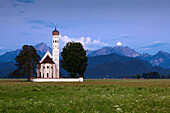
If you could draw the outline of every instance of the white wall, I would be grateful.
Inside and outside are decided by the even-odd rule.
[[[81,78],[66,78],[52,79],[39,78],[35,78],[31,79],[31,81],[36,82],[83,82],[83,78],[79,77]]]

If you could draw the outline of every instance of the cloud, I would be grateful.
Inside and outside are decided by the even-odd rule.
[[[154,48],[166,45],[170,44],[170,42],[156,41],[155,41],[151,43],[150,44],[139,47],[142,49],[147,49]]]
[[[61,36],[60,34],[61,45],[62,47],[65,46],[66,43],[74,41],[75,42],[80,42],[84,47],[86,49],[92,50],[103,47],[104,46],[108,46],[108,44],[104,42],[101,42],[99,37],[97,40],[93,40],[89,37],[85,37],[75,38],[71,38],[67,36]]]
[[[52,28],[54,28],[55,24],[56,23],[50,23],[46,22],[45,27]],[[63,28],[65,26],[61,26],[57,24],[56,24],[57,28]]]
[[[128,39],[133,39],[133,37],[130,37],[126,35],[122,36],[115,38],[111,39],[113,40],[117,40]]]
[[[62,23],[62,26],[58,24],[56,24],[57,28],[71,28],[76,26],[80,26],[80,25],[73,23],[74,24],[70,23]],[[51,23],[47,22],[46,21],[45,27],[52,28],[54,28],[55,23],[49,22]]]
[[[21,14],[25,12],[24,11],[20,11],[17,13]]]
[[[41,20],[27,20],[27,23],[30,24],[46,24],[46,22]]]
[[[34,26],[32,26],[31,29],[40,29],[40,27]]]
[[[99,44],[100,42],[100,37],[98,37],[98,39],[93,41],[94,44]]]
[[[36,25],[34,24],[38,25],[38,24],[48,28],[54,28],[55,27],[55,23],[53,22],[45,21],[38,19],[30,19],[26,18],[25,21],[26,19],[26,23],[31,24],[32,24]],[[57,28],[71,28],[76,26],[80,26],[78,24],[72,23],[74,24],[68,23],[62,23],[62,25],[56,24]]]
[[[31,34],[29,32],[28,32],[21,33],[25,36],[29,36]]]
[[[91,43],[91,38],[89,37],[87,37],[85,43],[86,44],[91,44],[92,42]]]
[[[13,5],[13,7],[15,7],[19,6],[23,4],[35,4],[35,1],[37,0],[11,0],[11,1]]]
[[[13,0],[16,2],[20,3],[33,4],[35,3],[35,0]]]
[[[139,50],[146,51],[147,50],[151,50],[151,48],[142,48]]]

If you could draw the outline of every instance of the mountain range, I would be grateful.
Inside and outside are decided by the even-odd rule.
[[[141,60],[139,57],[134,57],[136,58],[130,57],[122,56],[115,53],[111,53],[113,54],[105,55],[101,55],[92,57],[88,57],[88,65],[87,70],[85,74],[85,78],[106,78],[104,77],[111,78],[115,78],[123,76],[128,76],[140,74],[154,71],[158,72],[161,74],[167,75],[170,74],[170,69],[165,69],[158,66],[153,66],[149,63],[146,61]]]
[[[113,77],[125,75],[129,75],[140,74],[144,72],[154,71],[158,71],[162,74],[168,74],[170,73],[168,69],[166,68],[170,68],[170,54],[166,52],[160,51],[157,54],[153,55],[146,53],[141,54],[130,48],[128,47],[116,46],[114,47],[104,47],[95,51],[87,50],[86,51],[88,58],[88,65],[87,70],[85,74],[85,78],[99,78],[102,76],[108,76]],[[8,52],[0,56],[0,76],[6,76],[9,72],[15,70],[13,69],[16,69],[15,65],[15,59],[16,55],[18,55],[21,49],[18,49],[15,51]],[[52,49],[44,43],[41,43],[34,46],[34,47],[37,51],[37,52],[42,58],[46,51],[50,51],[50,53],[52,53]],[[63,71],[60,73],[67,73],[64,69],[60,70]],[[61,56],[60,54],[60,58],[61,60]]]
[[[18,49],[14,51],[7,52],[4,54],[0,56],[0,63],[11,62],[15,62],[15,58],[19,53],[21,50],[22,49]],[[43,57],[46,52],[49,51],[51,52],[49,53],[52,53],[52,49],[44,43],[43,42],[41,43],[34,46],[34,47],[37,51],[37,53],[41,56],[39,57]]]
[[[114,47],[104,47],[100,49],[93,51],[92,52],[88,54],[88,58],[89,57],[101,55],[108,55],[114,53],[124,56],[136,58],[137,57],[141,59],[142,60],[149,62],[151,64],[153,65],[151,66],[159,66],[163,68],[169,68],[170,70],[170,53],[165,52],[160,50],[157,54],[153,55],[151,55],[147,53],[145,53],[141,54],[137,52],[133,49],[129,48],[128,46],[124,47],[120,46],[116,46]]]

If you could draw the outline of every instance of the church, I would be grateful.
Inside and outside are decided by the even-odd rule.
[[[41,60],[39,65],[37,67],[37,78],[59,78],[59,31],[56,30],[56,26],[55,25],[55,29],[52,33],[52,56],[48,50]]]
[[[52,33],[52,55],[48,50],[46,53],[40,61],[38,65],[37,66],[37,74],[35,78],[31,78],[31,81],[36,82],[83,82],[83,78],[82,77],[76,78],[64,78],[60,77],[59,72],[60,71],[59,66],[59,32],[56,28],[56,27],[55,25],[55,29]]]

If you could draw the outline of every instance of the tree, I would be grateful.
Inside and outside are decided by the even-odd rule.
[[[147,75],[147,79],[149,79],[149,75]]]
[[[140,75],[139,74],[135,77],[138,79],[140,79]]]
[[[165,77],[166,76],[162,75],[162,79],[165,79]]]
[[[77,74],[79,74],[79,76],[84,76],[84,74],[86,70],[86,66],[88,65],[87,63],[88,59],[86,55],[86,52],[83,47],[81,43],[77,42],[68,42],[61,53],[62,58],[61,63],[61,67],[69,72],[70,76],[73,77],[77,77]]]
[[[28,76],[28,81],[30,81],[31,77],[31,75],[36,73],[36,71],[35,70],[37,65],[38,65],[40,58],[40,57],[37,53],[36,49],[32,46],[24,45],[18,56],[16,56],[15,61],[16,59],[16,64],[14,64],[18,67],[17,68],[12,74],[18,78],[25,76]]]

